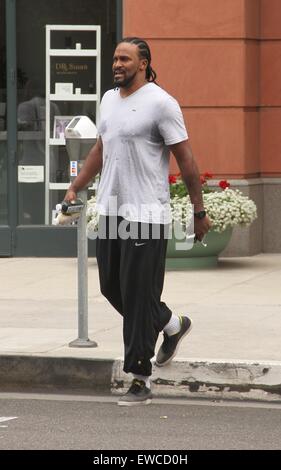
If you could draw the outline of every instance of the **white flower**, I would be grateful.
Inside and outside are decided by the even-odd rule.
[[[95,238],[95,234],[98,230],[98,227],[99,215],[96,209],[96,198],[97,197],[93,196],[87,202],[87,209],[86,213],[87,221],[87,229],[86,227],[87,237],[91,239]]]
[[[212,223],[212,228],[214,231],[221,232],[227,228],[236,225],[250,225],[257,217],[257,209],[255,203],[246,196],[243,195],[241,191],[228,188],[222,191],[212,191],[208,193],[203,193],[203,200],[205,209]],[[192,215],[192,206],[188,195],[183,197],[174,196],[171,200],[171,206],[172,216],[174,220],[178,220],[182,225],[186,227]]]
[[[227,188],[221,191],[212,191],[207,193],[203,193],[203,200],[205,209],[212,223],[212,229],[218,232],[222,232],[228,228],[237,225],[241,225],[246,226],[251,224],[257,217],[257,209],[255,203],[240,191]],[[176,195],[171,199],[171,208],[172,220],[180,222],[185,229],[189,224],[193,214],[193,208],[189,196],[180,197]],[[96,198],[94,195],[87,203],[87,234],[89,238],[94,238],[95,234],[98,230],[98,226],[99,216],[96,210]]]

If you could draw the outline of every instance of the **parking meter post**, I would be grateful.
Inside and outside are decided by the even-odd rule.
[[[77,194],[84,204],[78,220],[77,233],[77,244],[78,288],[78,338],[69,343],[69,347],[98,347],[97,343],[88,339],[88,241],[86,233],[87,215],[87,187]],[[91,147],[95,144],[97,136],[97,129],[93,122],[86,116],[76,116],[69,123],[65,130],[66,147],[70,158],[70,173],[72,182],[77,175],[80,167],[83,163],[82,159],[89,151]]]
[[[81,191],[78,195],[85,205],[81,213],[80,218],[78,222],[77,239],[78,261],[78,336],[84,340],[88,340],[88,269],[87,270],[88,257],[87,240],[85,228],[86,224],[86,211],[87,195],[87,191]]]
[[[86,223],[87,201],[87,189],[86,189],[78,193],[78,197],[83,201],[84,207],[81,212],[78,222],[77,233],[77,263],[78,267],[77,271],[78,275],[77,279],[78,283],[78,338],[68,344],[71,347],[97,347],[98,345],[95,341],[91,341],[88,337],[88,242],[86,234]]]

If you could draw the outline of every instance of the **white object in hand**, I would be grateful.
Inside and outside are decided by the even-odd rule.
[[[200,241],[197,239],[195,240],[195,236],[197,235],[193,234],[190,234],[192,235],[187,235],[186,237],[187,241],[189,239],[194,239],[194,241]],[[200,242],[202,246],[207,247],[207,243],[204,242],[204,237]]]
[[[61,204],[57,204],[56,206],[56,210],[58,213],[58,214],[54,220],[53,225],[68,225],[73,224],[71,223],[75,221],[80,217],[80,213],[78,212],[73,213],[69,215],[63,214],[61,211]]]

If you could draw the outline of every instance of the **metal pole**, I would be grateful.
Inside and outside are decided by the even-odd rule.
[[[78,220],[77,238],[78,260],[78,338],[68,344],[71,347],[97,347],[97,342],[89,340],[88,335],[88,242],[86,234],[86,222],[87,200],[87,188],[78,193],[78,197],[83,201],[84,205]]]

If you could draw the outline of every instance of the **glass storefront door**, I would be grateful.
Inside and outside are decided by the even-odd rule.
[[[15,244],[12,254],[22,256],[74,256],[76,249],[76,227],[58,228],[51,225],[52,211],[57,203],[61,201],[69,182],[69,161],[64,145],[58,145],[51,148],[50,159],[46,164],[45,137],[46,85],[46,25],[101,25],[101,95],[112,86],[112,76],[111,69],[112,57],[116,44],[116,32],[121,27],[116,23],[121,21],[120,0],[51,0],[47,2],[43,0],[0,0],[0,162],[0,237],[2,225],[8,225],[9,216],[7,212],[12,211],[14,216]],[[5,54],[6,50],[5,37],[5,19],[4,8],[9,2],[14,3],[15,14],[13,29],[16,48],[16,89],[17,101],[14,108],[14,121],[16,140],[16,157],[13,188],[10,177],[7,181],[6,87]],[[81,93],[90,94],[95,84],[94,70],[89,67],[86,73],[70,77],[63,73],[66,60],[53,60],[51,74],[56,74],[55,82],[74,82],[74,87],[82,90]],[[66,101],[54,102],[50,103],[50,114],[54,124],[55,116],[62,118],[80,114],[86,114],[96,120],[93,103],[81,102],[70,103]],[[54,48],[74,48],[75,44],[83,42],[75,33],[68,32],[56,37]],[[73,70],[82,70],[83,63],[72,59]],[[14,207],[7,203],[7,193],[13,195]],[[46,197],[46,178],[51,182],[50,190]],[[49,212],[46,216],[46,199],[48,199]],[[85,36],[85,45],[89,39]]]

